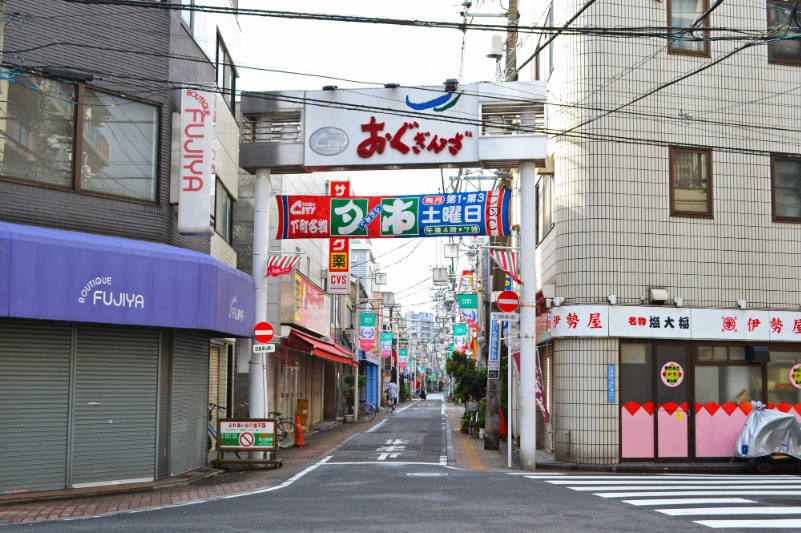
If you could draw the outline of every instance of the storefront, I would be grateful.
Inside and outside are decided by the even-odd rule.
[[[0,494],[149,481],[183,473],[206,464],[211,339],[217,337],[249,337],[253,331],[253,279],[204,254],[160,244],[19,225],[0,223],[0,455],[4,473],[0,478]]]
[[[605,403],[618,406],[618,460],[623,461],[705,461],[732,458],[736,440],[752,408],[750,401],[761,401],[770,408],[792,413],[801,421],[801,313],[786,311],[665,307],[576,305],[553,309],[549,312],[547,341],[540,336],[540,354],[554,357],[563,370],[581,369],[578,375],[564,375],[557,379],[556,429],[564,428],[570,421],[558,419],[561,413],[571,413],[558,391],[574,384],[596,382],[595,370],[606,371]],[[576,343],[570,337],[582,337],[587,359],[583,368],[574,361],[559,361],[559,353],[570,353],[561,344]],[[614,364],[598,364],[592,359],[605,359],[604,350],[612,348],[619,353]],[[576,445],[589,440],[590,430],[582,433],[571,427],[571,437]],[[595,423],[599,427],[607,422],[599,418]],[[553,364],[545,357],[544,368]],[[586,411],[603,413],[601,408]]]

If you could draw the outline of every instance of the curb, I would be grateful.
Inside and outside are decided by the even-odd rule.
[[[35,493],[28,493],[27,497],[22,496],[14,498],[4,499],[0,499],[0,506],[15,504],[44,502],[48,501],[69,500],[79,498],[85,498],[143,492],[155,492],[184,487],[227,472],[227,469],[215,469],[189,479],[151,486],[132,485],[128,487],[121,485],[113,488],[107,487],[98,487],[94,490],[89,490],[85,492],[76,493],[54,494],[49,495],[45,494],[39,495]]]

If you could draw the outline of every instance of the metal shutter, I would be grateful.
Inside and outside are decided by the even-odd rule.
[[[0,429],[0,494],[18,490],[35,491],[64,489],[66,484],[67,449],[71,336],[71,325],[53,322],[49,323],[0,319]]]
[[[72,486],[77,488],[123,481],[133,482],[153,480],[155,474],[159,341],[159,330],[130,327],[79,325],[77,329],[73,433]]]
[[[209,379],[210,344],[208,333],[188,330],[175,330],[173,348],[172,393],[172,420],[170,474],[175,476],[205,465],[207,456],[208,387]]]
[[[216,346],[212,346],[210,350],[209,375],[209,395],[208,393],[209,402],[224,406],[225,401],[220,399],[220,389],[219,385],[220,373],[220,348]],[[212,419],[210,422],[213,427],[217,428],[218,410],[214,409],[212,413]],[[212,438],[212,448],[216,447],[216,440]]]

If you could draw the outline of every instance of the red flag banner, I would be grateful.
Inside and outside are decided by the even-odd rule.
[[[522,285],[523,283],[518,276],[516,253],[512,252],[494,250],[490,250],[490,254],[497,264],[516,282]]]

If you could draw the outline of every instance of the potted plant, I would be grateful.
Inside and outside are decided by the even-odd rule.
[[[465,434],[468,433],[468,429],[470,420],[470,412],[466,412],[462,415],[460,423],[460,429],[461,433]]]

